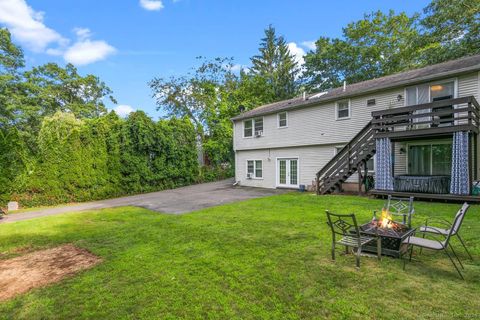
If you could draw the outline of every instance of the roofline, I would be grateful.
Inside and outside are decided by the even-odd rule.
[[[324,99],[320,98],[300,104],[289,106],[275,110],[263,112],[259,112],[258,114],[245,116],[241,114],[231,118],[233,122],[254,117],[278,113],[280,111],[285,111],[307,107],[310,107],[316,105],[353,97],[361,96],[370,93],[377,92],[382,90],[391,89],[409,84],[415,84],[423,82],[427,80],[432,80],[448,76],[459,75],[466,73],[480,70],[480,65],[475,65],[464,68],[448,71],[422,77],[400,81],[393,84],[387,84],[373,88],[357,93],[352,93]]]

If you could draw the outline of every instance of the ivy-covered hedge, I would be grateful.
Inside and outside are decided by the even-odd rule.
[[[131,113],[127,119],[121,119],[113,113],[93,119],[77,119],[73,114],[59,112],[52,116],[44,118],[34,146],[26,146],[14,128],[4,131],[0,138],[1,162],[6,165],[0,169],[0,199],[2,203],[11,200],[19,201],[23,206],[47,205],[59,203],[99,199],[129,194],[161,190],[191,184],[205,179],[203,171],[198,166],[195,128],[188,119],[175,119],[154,121],[142,112]]]

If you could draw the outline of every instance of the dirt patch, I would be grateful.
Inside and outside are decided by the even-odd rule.
[[[18,294],[24,293],[34,288],[57,282],[64,278],[77,272],[91,267],[101,262],[101,259],[86,250],[69,244],[49,249],[32,252],[19,257],[6,260],[0,260],[0,301],[9,299]]]

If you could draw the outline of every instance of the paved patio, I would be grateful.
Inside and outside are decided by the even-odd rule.
[[[285,190],[265,189],[233,186],[233,179],[228,179],[220,181],[189,186],[175,189],[118,198],[84,203],[42,209],[35,211],[11,214],[0,220],[0,223],[11,222],[31,219],[46,216],[65,213],[116,207],[125,206],[134,206],[141,207],[163,213],[174,214],[180,214],[214,206],[245,200],[273,195],[286,192]]]

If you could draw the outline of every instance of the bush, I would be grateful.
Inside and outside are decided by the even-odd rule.
[[[125,121],[112,113],[95,119],[78,120],[73,114],[57,112],[54,116],[44,118],[36,143],[36,152],[30,167],[19,160],[2,170],[2,194],[8,195],[1,198],[2,202],[13,199],[25,206],[48,205],[67,202],[92,200],[129,194],[161,190],[190,184],[199,181],[199,169],[197,160],[196,133],[193,125],[186,119],[172,119],[155,122],[143,112],[139,111],[131,114]],[[8,139],[10,145],[0,145],[3,150],[11,150],[13,144],[20,151],[18,139]],[[15,159],[22,158],[16,154]],[[16,178],[12,178],[15,172]]]

